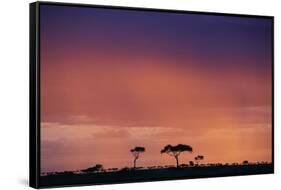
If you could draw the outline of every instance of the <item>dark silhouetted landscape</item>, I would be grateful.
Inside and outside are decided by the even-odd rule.
[[[43,175],[40,182],[42,186],[58,186],[62,185],[85,184],[92,184],[115,183],[134,182],[151,181],[158,180],[181,179],[190,179],[195,178],[231,176],[241,175],[262,174],[267,174],[273,172],[273,164],[264,162],[258,163],[250,163],[244,161],[243,163],[221,164],[222,163],[210,164],[194,165],[194,166],[183,164],[178,167],[170,166],[154,166],[146,168],[138,167],[140,168],[129,168],[127,167],[119,169],[117,168],[103,169],[101,165],[94,166],[92,170],[91,169],[72,172],[68,171],[64,172],[56,172]]]

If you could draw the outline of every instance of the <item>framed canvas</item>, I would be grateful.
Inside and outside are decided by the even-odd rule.
[[[30,186],[35,188],[48,187],[137,182],[245,175],[274,173],[274,69],[273,65],[274,55],[274,17],[264,16],[140,8],[45,2],[30,3]]]

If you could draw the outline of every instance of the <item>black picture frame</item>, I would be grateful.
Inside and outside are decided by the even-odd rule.
[[[134,7],[112,6],[71,3],[45,2],[35,2],[30,4],[29,12],[30,16],[29,22],[30,32],[30,71],[29,82],[30,86],[29,107],[30,107],[29,120],[30,125],[29,132],[29,183],[31,187],[35,188],[58,187],[75,186],[88,185],[109,184],[153,181],[172,180],[184,179],[217,177],[262,174],[269,174],[274,173],[274,17],[272,16],[253,15],[210,12],[203,12],[180,10],[159,9],[153,8],[138,8]],[[88,180],[76,182],[70,181],[67,183],[58,182],[42,183],[40,177],[40,100],[40,26],[40,5],[52,5],[68,7],[87,7],[109,9],[130,10],[154,12],[177,13],[200,15],[215,15],[250,18],[263,18],[270,19],[272,23],[272,89],[272,135],[272,164],[266,171],[262,172],[252,173],[234,172],[222,175],[221,174],[201,175],[190,177],[170,177],[160,178],[156,177],[131,180],[109,180],[94,182]]]

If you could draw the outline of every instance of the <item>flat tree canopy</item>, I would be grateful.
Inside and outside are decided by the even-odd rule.
[[[179,152],[178,153],[186,151],[192,152],[192,150],[193,150],[191,146],[182,144],[177,144],[179,145],[171,146],[173,145],[168,145],[164,147],[161,151],[161,153],[175,153]]]
[[[145,148],[143,147],[135,147],[136,148],[129,150],[133,153],[134,152],[145,152]]]

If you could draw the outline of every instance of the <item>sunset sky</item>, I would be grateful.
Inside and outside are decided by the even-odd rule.
[[[272,74],[272,20],[264,17],[256,18],[157,12],[46,5],[40,5],[40,52],[41,74],[41,172],[85,169],[98,163],[106,168],[132,166],[133,158],[129,150],[136,146],[144,146],[146,150],[137,162],[138,166],[168,165],[176,163],[173,157],[159,153],[166,144],[187,144],[193,147],[193,153],[183,153],[180,157],[180,163],[186,163],[199,154],[205,156],[203,163],[219,162],[266,161],[271,162],[271,146]]]

